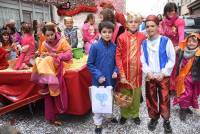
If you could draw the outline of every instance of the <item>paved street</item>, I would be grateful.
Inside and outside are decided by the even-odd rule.
[[[20,130],[23,134],[93,134],[94,132],[94,127],[92,119],[92,114],[89,114],[85,116],[60,116],[65,122],[63,126],[61,127],[56,127],[45,122],[44,119],[43,111],[40,106],[39,108],[38,106],[39,111],[37,112],[36,113],[34,117],[32,116],[31,115],[27,108],[26,108],[12,112],[1,117],[0,118],[0,125],[5,124],[11,120],[16,119],[16,122],[14,126],[15,127]],[[162,119],[160,119],[157,128],[154,133],[151,133],[147,128],[147,124],[149,120],[148,116],[145,102],[142,103],[140,113],[142,122],[140,126],[136,126],[131,119],[126,124],[122,126],[118,124],[109,124],[105,123],[103,133],[106,134],[159,134],[163,134]],[[199,134],[200,132],[200,117],[194,114],[189,117],[187,117],[187,121],[185,122],[181,122],[178,117],[178,107],[176,106],[177,107],[172,107],[171,112],[172,113],[171,122],[173,129],[173,133],[176,134]],[[114,110],[114,114],[118,119],[119,117],[119,110],[116,106]]]

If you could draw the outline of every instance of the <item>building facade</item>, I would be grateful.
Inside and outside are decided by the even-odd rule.
[[[200,17],[200,0],[192,0],[191,3],[190,2],[187,6],[189,10],[190,15],[191,15],[195,16]]]
[[[24,21],[27,22],[31,22],[34,20],[38,20],[39,22],[44,21],[49,21],[51,20],[51,16],[50,9],[51,9],[49,4],[47,4],[35,1],[36,2],[33,2],[29,0],[0,0],[0,24],[1,26],[7,22],[8,20],[12,19],[16,21],[16,25],[18,29],[20,27],[20,23]]]
[[[195,1],[196,0],[180,0],[181,11],[180,9],[181,13],[181,15],[190,15],[190,13],[188,7],[189,4]]]

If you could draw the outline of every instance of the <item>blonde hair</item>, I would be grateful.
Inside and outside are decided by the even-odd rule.
[[[126,22],[128,22],[132,20],[133,20],[140,23],[142,22],[142,16],[139,14],[137,14],[133,12],[127,12],[126,18]]]
[[[67,21],[72,21],[73,23],[73,17],[69,16],[65,17],[64,18],[64,22]]]

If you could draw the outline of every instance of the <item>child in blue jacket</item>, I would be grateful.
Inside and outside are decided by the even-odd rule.
[[[88,59],[87,64],[87,66],[93,77],[92,80],[92,85],[97,87],[101,85],[104,86],[110,86],[114,87],[115,85],[115,81],[117,77],[118,73],[118,69],[117,69],[115,61],[116,45],[111,41],[113,32],[114,30],[114,25],[112,22],[106,21],[104,21],[99,24],[99,31],[101,35],[101,37],[97,42],[92,45],[90,50]],[[94,113],[93,120],[94,118],[94,123],[96,126],[95,131],[96,132],[94,133],[101,134],[102,130],[102,124],[103,116],[105,116],[110,119],[111,122],[116,123],[117,123],[117,120],[114,118],[112,118],[112,114],[100,114]]]

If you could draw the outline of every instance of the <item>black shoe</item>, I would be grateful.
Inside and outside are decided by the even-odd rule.
[[[127,119],[123,117],[121,117],[120,120],[120,124],[123,125],[125,124]]]
[[[116,118],[112,118],[111,121],[113,123],[118,123],[118,120]]]
[[[185,121],[186,119],[187,112],[186,109],[180,109],[179,113],[179,117],[181,121]]]
[[[133,120],[136,125],[140,125],[141,121],[139,117],[135,117],[137,118],[133,118]]]
[[[188,114],[193,114],[193,111],[189,108],[187,108],[186,111]]]
[[[102,134],[102,127],[100,126],[96,126],[95,131],[96,134]]]
[[[170,121],[169,120],[165,120],[163,125],[165,134],[172,134],[172,127],[171,129]]]
[[[140,102],[141,103],[143,103],[144,100],[142,95],[141,93]]]
[[[149,123],[148,124],[148,128],[150,131],[154,131],[155,130],[158,123],[158,120],[156,119],[151,119]]]

